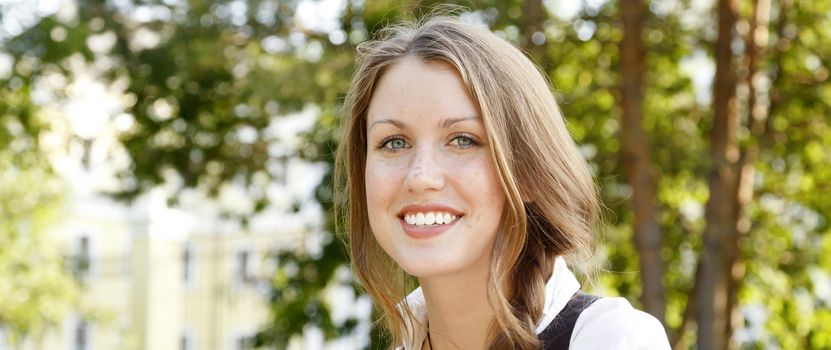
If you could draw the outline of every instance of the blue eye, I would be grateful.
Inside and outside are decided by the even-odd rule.
[[[402,149],[406,146],[406,142],[404,140],[400,139],[393,139],[388,141],[388,146],[393,149]]]
[[[390,137],[382,140],[377,148],[382,149],[388,151],[397,151],[408,147],[407,142],[403,138],[399,137]]]
[[[457,135],[459,136],[455,136],[451,141],[451,144],[453,144],[459,147],[464,148],[472,147],[477,145],[476,141],[472,138],[467,136],[461,135]]]

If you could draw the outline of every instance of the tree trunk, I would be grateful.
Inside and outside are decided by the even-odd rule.
[[[660,257],[661,241],[661,230],[657,221],[658,209],[656,203],[656,182],[650,154],[649,138],[642,125],[645,72],[646,74],[645,47],[642,37],[642,28],[646,18],[647,8],[642,0],[621,0],[620,5],[623,23],[623,37],[620,45],[621,55],[621,81],[620,85],[622,116],[621,131],[623,164],[626,169],[627,179],[633,193],[634,225],[634,239],[640,258],[642,293],[642,300],[645,310],[657,318],[663,323],[666,305],[665,294],[662,282],[664,271],[664,264]]]
[[[737,171],[736,165],[739,158],[739,150],[736,143],[737,109],[736,93],[737,79],[733,65],[734,57],[731,47],[737,19],[737,5],[735,0],[718,0],[718,38],[715,51],[716,69],[714,84],[714,120],[710,135],[712,167],[709,178],[709,197],[706,207],[706,225],[703,237],[704,244],[701,259],[701,279],[697,285],[699,289],[697,317],[697,344],[699,349],[706,350],[726,349],[728,341],[728,291],[732,273],[732,264],[737,247]]]
[[[690,326],[695,324],[694,320],[697,316],[698,291],[697,284],[700,279],[702,269],[701,266],[701,260],[699,260],[696,265],[692,288],[690,289],[687,300],[687,304],[683,313],[682,322],[673,338],[670,339],[672,349],[677,350],[682,350],[689,349],[688,341],[689,341],[685,335],[687,330]]]
[[[759,88],[755,83],[757,75],[764,73],[759,71],[759,64],[768,42],[768,27],[771,5],[770,0],[754,0],[746,44],[746,58],[747,74],[745,78],[745,83],[747,87],[747,127],[751,135],[751,139],[742,151],[738,164],[736,203],[738,242],[744,239],[750,234],[751,226],[751,220],[745,209],[747,205],[753,198],[753,180],[755,173],[755,164],[759,151],[759,142],[766,132],[765,122],[773,106],[760,104],[756,98]],[[745,265],[739,254],[737,243],[733,257],[730,283],[728,287],[728,304],[726,309],[728,318],[726,333],[730,348],[737,348],[737,344],[732,344],[729,340],[733,333],[734,328],[742,323],[741,313],[738,308],[737,294],[745,273]],[[784,13],[781,13],[780,22],[784,17]],[[781,59],[781,53],[776,60]]]

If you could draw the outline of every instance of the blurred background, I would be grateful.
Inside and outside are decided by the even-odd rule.
[[[386,336],[370,325],[377,317],[368,298],[355,286],[342,242],[334,233],[331,173],[343,98],[354,67],[355,47],[387,24],[428,13],[437,1],[269,0],[0,0],[0,349],[379,349],[388,346]],[[603,295],[622,296],[662,320],[675,349],[831,349],[831,116],[831,0],[589,0],[459,1],[463,20],[487,27],[524,50],[550,79],[572,132],[595,173],[606,208],[602,243],[596,258],[602,271],[589,290]]]

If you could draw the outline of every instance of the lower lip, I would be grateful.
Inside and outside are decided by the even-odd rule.
[[[427,226],[422,227],[410,225],[406,223],[407,222],[400,218],[398,218],[405,233],[409,236],[416,239],[426,239],[434,237],[439,235],[443,233],[452,227],[462,218],[458,217],[457,219],[450,223],[446,224]]]

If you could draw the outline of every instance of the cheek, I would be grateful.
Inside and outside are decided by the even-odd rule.
[[[466,201],[475,207],[476,211],[475,216],[476,222],[487,224],[489,231],[492,225],[494,233],[499,223],[504,205],[505,201],[505,196],[494,168],[488,156],[483,156],[472,160],[461,166],[457,167],[458,171],[456,177],[458,186],[462,186],[464,195]]]
[[[386,215],[389,210],[392,206],[395,196],[400,187],[401,179],[401,171],[400,167],[393,163],[371,157],[368,157],[365,169],[365,181],[367,205],[371,223],[380,215]]]

